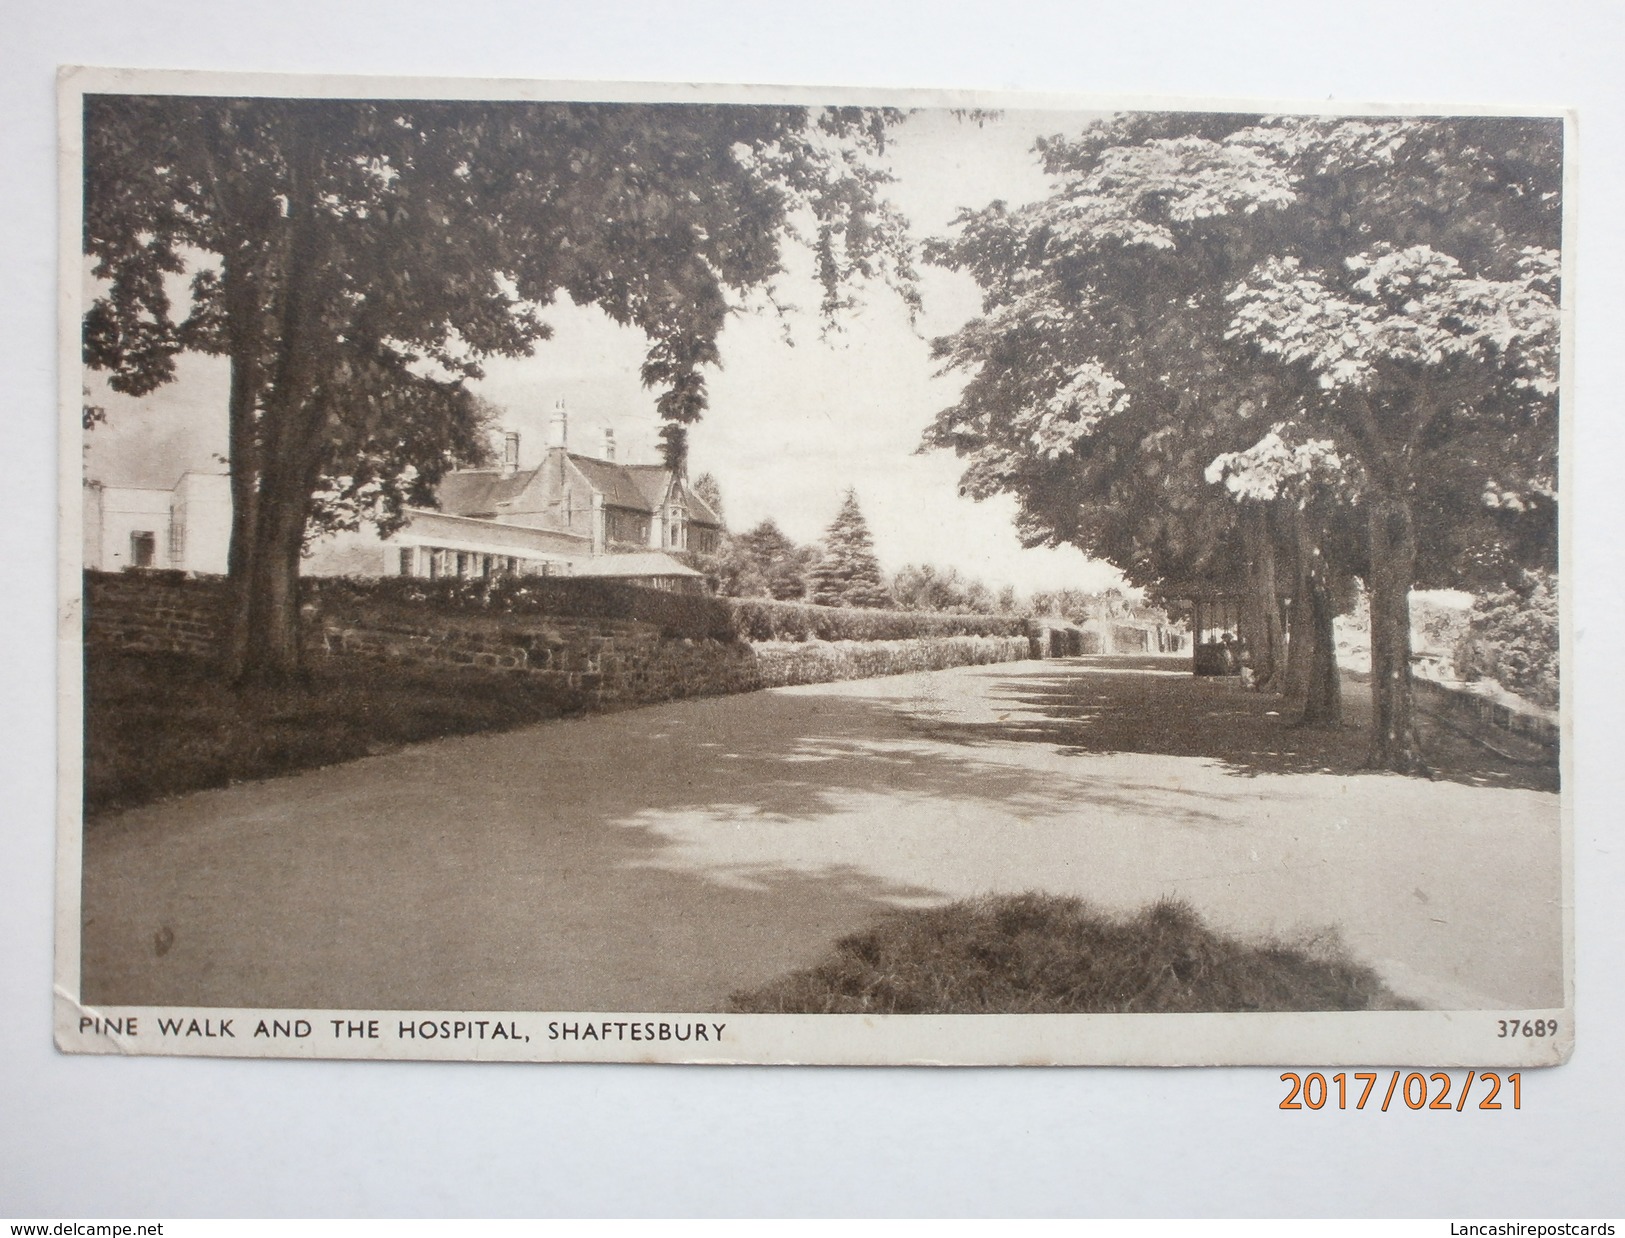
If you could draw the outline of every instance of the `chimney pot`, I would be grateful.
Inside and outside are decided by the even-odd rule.
[[[615,434],[613,428],[606,428],[603,433],[603,458],[607,461],[613,462],[616,458],[616,449]]]
[[[557,400],[550,422],[549,431],[549,446],[568,450],[568,426],[567,415],[563,399]]]

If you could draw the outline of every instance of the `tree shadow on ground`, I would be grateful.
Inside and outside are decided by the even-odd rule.
[[[1015,890],[1051,885],[1059,864],[1088,862],[1075,841],[1088,826],[1101,848],[1120,830],[1170,839],[1200,855],[1233,847],[1260,810],[1259,787],[1225,773],[1352,772],[1364,743],[1357,731],[1314,737],[1288,728],[1270,699],[1193,681],[1164,663],[1091,660],[877,680],[682,702],[416,745],[335,767],[185,796],[108,816],[84,837],[82,998],[91,1004],[404,1009],[720,1010],[728,993],[816,961],[832,940],[899,906],[924,905],[965,894],[966,877]],[[1146,753],[1173,758],[1163,767],[1068,760],[1067,753]],[[1299,788],[1275,806],[1313,814],[1319,792]],[[1145,873],[1143,900],[1163,894],[1161,870]],[[1136,878],[1123,893],[1128,903],[1142,897]]]
[[[1145,781],[1057,773],[1051,757],[1008,752],[981,759],[916,733],[909,702],[797,691],[687,701],[480,736],[450,738],[319,770],[196,793],[106,816],[84,837],[83,999],[93,1004],[405,1009],[721,1009],[728,993],[815,961],[832,940],[888,910],[939,902],[955,893],[908,875],[911,860],[874,867],[858,859],[904,817],[910,846],[937,853],[963,842],[965,830],[1018,830],[1024,820],[1104,817],[1154,820],[1182,828],[1233,831],[1217,800]],[[919,709],[929,708],[938,677],[914,676]]]
[[[1292,708],[1279,695],[1246,691],[1236,678],[1194,677],[1167,658],[1094,656],[1056,661],[1042,673],[1007,677],[993,685],[989,694],[1003,709],[994,717],[969,721],[926,714],[914,715],[915,730],[936,740],[971,745],[1015,741],[1048,744],[1072,754],[1136,753],[1206,759],[1237,775],[1321,773],[1345,776],[1375,772],[1364,769],[1371,722],[1370,686],[1347,674],[1343,681],[1344,721],[1341,726],[1297,725]],[[1559,774],[1553,766],[1510,760],[1419,714],[1424,752],[1433,778],[1470,785],[1557,791]]]

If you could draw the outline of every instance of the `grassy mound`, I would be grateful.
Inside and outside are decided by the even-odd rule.
[[[826,962],[730,998],[734,1011],[764,1013],[1090,1013],[1397,1009],[1404,1006],[1369,969],[1350,960],[1332,935],[1300,945],[1244,943],[1213,932],[1187,904],[1163,900],[1126,919],[1103,915],[1074,898],[1026,894],[961,901],[942,907],[891,914],[867,930],[842,939]]]

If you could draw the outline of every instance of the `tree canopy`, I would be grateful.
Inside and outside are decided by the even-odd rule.
[[[983,581],[966,577],[953,566],[941,567],[931,564],[911,564],[899,569],[892,577],[890,589],[894,604],[900,609],[962,614],[1013,612],[1017,606],[1014,587],[1007,586],[996,595]]]
[[[696,477],[692,484],[692,491],[726,527],[726,514],[720,484],[711,472],[705,472]]]
[[[717,592],[727,596],[766,596],[781,600],[802,600],[807,594],[807,571],[817,557],[817,548],[798,545],[783,532],[775,521],[768,518],[746,532],[728,535],[711,569],[717,581]]]
[[[1373,761],[1402,768],[1416,764],[1410,732],[1405,598],[1416,583],[1471,583],[1548,561],[1555,539],[1556,255],[1560,217],[1561,127],[1558,122],[1501,119],[1336,119],[1165,114],[1120,117],[1038,145],[1055,191],[1018,211],[999,203],[960,215],[955,235],[927,246],[929,260],[971,273],[983,289],[983,315],[934,346],[943,365],[969,375],[958,403],[940,413],[925,442],[966,456],[965,491],[1015,494],[1028,543],[1072,543],[1119,566],[1136,584],[1174,588],[1191,581],[1244,581],[1259,603],[1254,645],[1272,640],[1277,546],[1298,555],[1300,583],[1338,567],[1364,573],[1373,593],[1378,716]],[[1364,538],[1349,539],[1346,513],[1364,522]]]
[[[84,245],[98,289],[84,320],[84,359],[118,390],[143,395],[173,378],[177,353],[192,348],[231,358],[230,445],[234,516],[230,571],[240,594],[233,652],[241,673],[284,674],[298,663],[294,591],[300,547],[312,528],[380,515],[386,528],[407,503],[424,503],[444,470],[482,455],[482,423],[468,387],[486,357],[524,355],[549,335],[543,309],[565,296],[649,337],[641,378],[655,393],[669,462],[681,463],[685,428],[707,407],[706,370],[719,363],[718,338],[730,312],[782,275],[785,244],[804,243],[814,251],[825,313],[841,311],[864,283],[887,282],[916,304],[904,224],[881,196],[886,177],[877,160],[894,112],[780,107],[209,98],[105,95],[86,99]],[[176,297],[175,281],[190,275],[188,296]]]

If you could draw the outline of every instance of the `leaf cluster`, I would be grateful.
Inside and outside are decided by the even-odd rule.
[[[1403,493],[1424,511],[1424,571],[1434,579],[1465,579],[1544,557],[1555,508],[1555,409],[1561,148],[1558,122],[1217,116],[1170,113],[1123,115],[1037,145],[1055,189],[1047,198],[1015,210],[1000,202],[960,215],[953,234],[927,243],[927,260],[972,274],[983,290],[983,315],[933,345],[942,369],[967,375],[960,398],[927,429],[923,447],[952,449],[968,461],[961,488],[975,497],[1011,492],[1019,499],[1021,535],[1031,544],[1070,543],[1114,563],[1139,585],[1235,574],[1237,502],[1290,503],[1329,529],[1374,486]]]
[[[480,454],[480,411],[467,390],[489,356],[524,356],[550,334],[544,310],[562,298],[597,308],[650,340],[641,375],[667,425],[667,455],[682,456],[683,428],[707,407],[706,370],[719,364],[718,338],[730,314],[785,270],[784,247],[801,238],[817,246],[825,309],[838,312],[854,285],[884,279],[914,297],[910,247],[902,219],[882,198],[886,178],[876,159],[897,116],[887,111],[724,106],[107,96],[86,99],[84,245],[97,291],[84,322],[84,360],[121,392],[144,396],[174,378],[177,355],[188,349],[229,355],[255,409],[255,441],[239,444],[239,470],[289,463],[349,522],[366,496],[382,496],[387,513],[420,498],[445,469]],[[294,435],[268,423],[267,410],[293,400],[303,411]],[[309,358],[290,372],[289,353]]]

